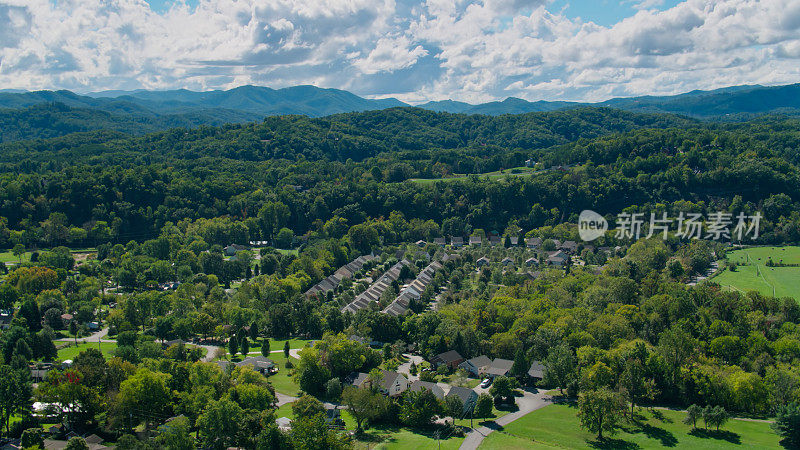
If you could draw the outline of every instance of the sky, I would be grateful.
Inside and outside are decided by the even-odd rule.
[[[504,99],[593,101],[640,95],[665,95],[744,84],[778,85],[800,82],[800,1],[796,0],[424,0],[0,0],[0,89],[68,89],[77,92],[142,89],[157,90],[184,88],[194,90],[228,89],[247,84],[277,88],[305,84],[346,90],[370,98],[394,97],[411,103],[449,99],[476,103]]]

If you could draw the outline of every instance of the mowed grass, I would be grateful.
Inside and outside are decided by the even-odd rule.
[[[497,180],[509,176],[519,176],[523,177],[531,175],[542,171],[527,167],[517,167],[509,169],[503,169],[503,172],[497,171],[490,172],[479,174],[474,174],[476,176],[483,179]],[[409,181],[419,184],[433,184],[440,181],[449,182],[466,179],[473,174],[455,174],[453,176],[445,178],[427,179],[416,178],[414,179],[409,179]]]
[[[551,405],[526,415],[487,437],[479,448],[487,450],[509,450],[539,448],[572,448],[647,449],[668,448],[683,449],[782,448],[779,443],[780,439],[771,429],[769,423],[732,419],[719,431],[691,430],[691,426],[682,423],[686,413],[668,410],[642,411],[638,413],[641,419],[639,424],[624,424],[623,429],[601,441],[596,440],[596,435],[581,428],[574,405]]]
[[[20,258],[15,255],[10,251],[0,252],[0,263],[19,263]],[[25,252],[22,256],[22,262],[29,262],[32,252]]]
[[[730,252],[725,256],[728,260],[745,265],[738,266],[736,271],[725,270],[710,280],[730,289],[742,292],[756,291],[768,296],[785,297],[791,297],[800,300],[800,267],[767,267],[766,263],[771,258],[773,262],[788,264],[800,264],[800,247],[792,246],[785,247],[754,247]]]
[[[279,369],[277,373],[269,376],[267,379],[272,385],[276,391],[286,395],[297,396],[300,389],[298,385],[294,381],[291,376],[292,370],[288,369],[285,367],[287,360],[283,353],[272,353],[269,358],[275,362],[278,365]],[[300,361],[290,356],[289,358],[295,365]]]
[[[82,343],[79,339],[77,347],[70,341],[69,346],[59,349],[57,355],[58,359],[62,361],[75,359],[79,353],[89,348],[98,349],[98,342]],[[114,356],[113,353],[117,346],[117,343],[105,342],[101,342],[99,348],[106,358],[110,358]]]

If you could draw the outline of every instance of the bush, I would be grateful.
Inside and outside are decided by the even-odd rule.
[[[285,364],[285,368],[288,369],[293,369],[294,367],[294,366],[291,360],[287,360]]]

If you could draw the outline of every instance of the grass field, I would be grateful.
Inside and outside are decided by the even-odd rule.
[[[800,267],[767,267],[766,263],[771,257],[774,262],[782,262],[786,264],[800,264],[800,247],[791,246],[787,247],[753,247],[729,252],[726,256],[727,260],[748,265],[739,265],[736,271],[725,270],[710,280],[727,288],[744,292],[753,290],[769,296],[784,297],[791,297],[800,300]]]
[[[0,263],[19,263],[19,258],[10,251],[0,252]],[[33,252],[27,252],[22,255],[22,262],[26,262],[30,261],[30,257]]]
[[[79,340],[77,348],[71,341],[68,347],[62,348],[58,350],[58,359],[63,360],[72,360],[81,352],[91,347],[97,349],[98,347],[98,342],[88,343],[81,343]],[[100,345],[100,349],[106,358],[113,357],[113,351],[117,348],[117,343],[102,342]]]
[[[268,380],[277,392],[292,396],[297,396],[300,387],[293,381],[290,374],[290,370],[286,369],[285,365],[287,360],[283,353],[272,353],[270,359],[272,360],[278,365],[279,369],[277,373],[268,377]],[[299,360],[290,357],[291,361],[296,364]]]
[[[516,168],[503,169],[502,173],[498,171],[476,174],[477,177],[484,179],[490,179],[494,180],[503,178],[506,176],[529,176],[533,174],[541,172],[541,170],[537,170],[529,167],[514,167]],[[467,174],[455,174],[451,177],[431,179],[410,179],[409,181],[420,184],[432,184],[440,181],[449,182],[459,180],[463,180],[471,176]]]
[[[691,431],[691,426],[682,424],[686,413],[666,410],[657,410],[653,413],[644,411],[640,412],[641,420],[640,424],[630,425],[626,424],[623,430],[603,441],[597,441],[595,435],[581,428],[576,415],[576,408],[568,405],[551,405],[531,413],[506,426],[502,431],[493,433],[485,439],[479,449],[492,450],[510,450],[536,448],[596,448],[619,449],[652,449],[668,447],[679,449],[781,448],[778,437],[770,428],[768,423],[732,419],[719,432],[700,430]]]

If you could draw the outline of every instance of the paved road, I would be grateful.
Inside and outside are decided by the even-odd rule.
[[[468,433],[459,450],[474,450],[478,448],[486,436],[496,430],[501,428],[535,410],[539,409],[552,403],[551,396],[547,395],[542,391],[535,393],[524,391],[523,397],[516,397],[516,403],[520,410],[508,414],[498,419],[478,428],[474,429]]]
[[[407,358],[406,362],[398,366],[397,372],[403,374],[407,378],[410,383],[419,379],[419,375],[411,375],[410,372],[411,363],[413,362],[419,367],[424,360],[421,356],[417,355],[407,354],[402,355]]]

